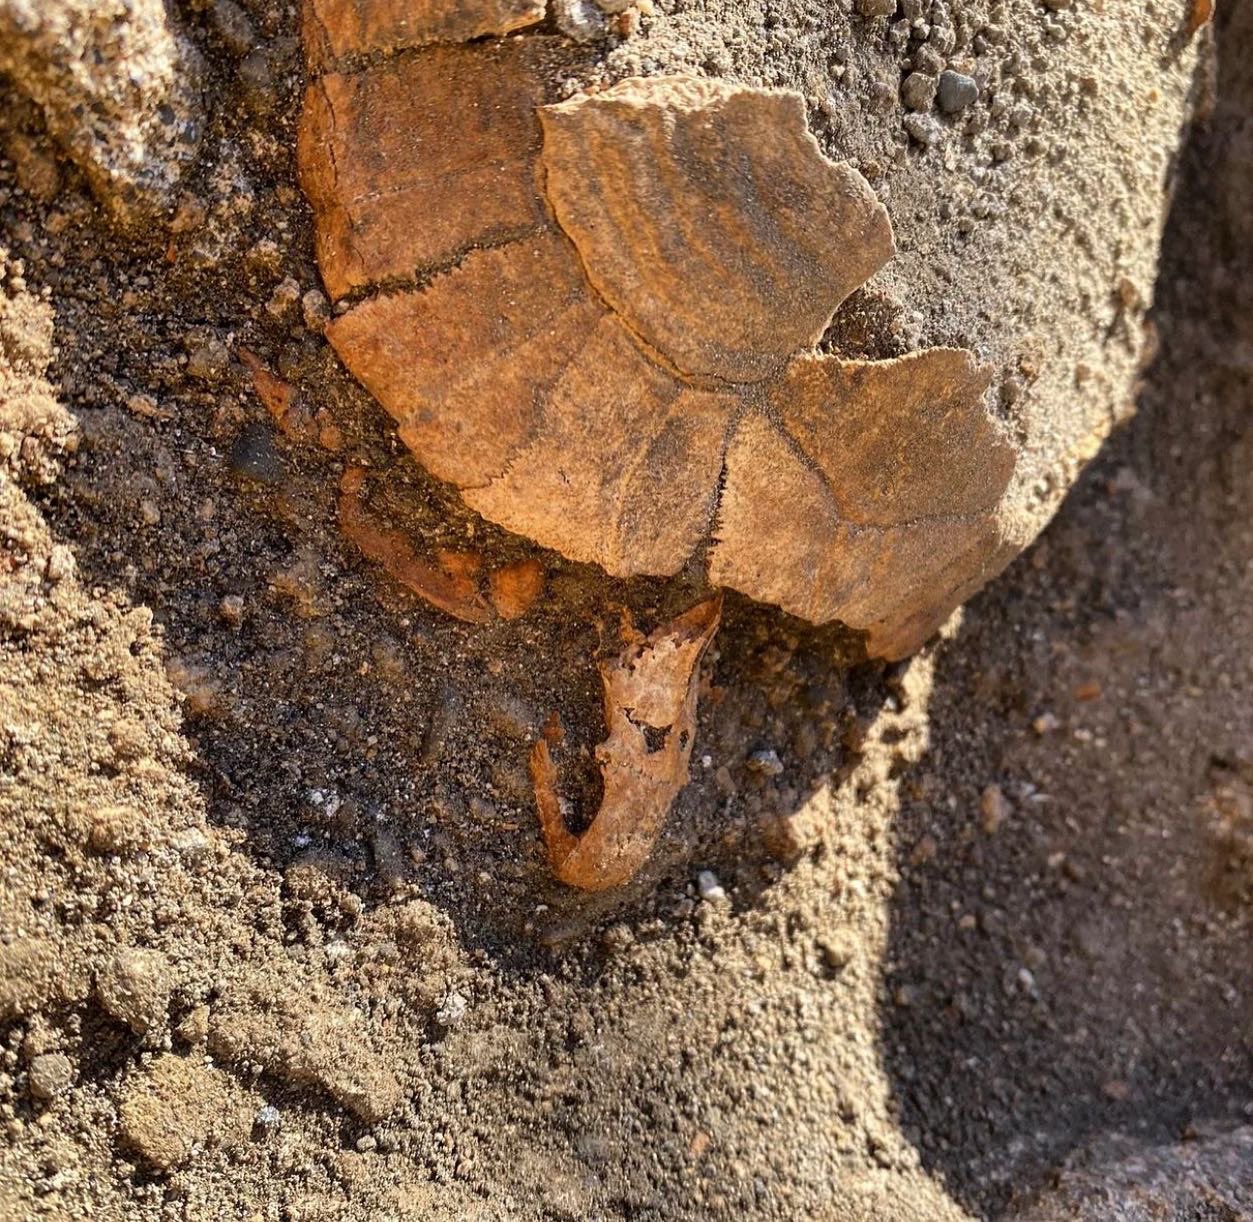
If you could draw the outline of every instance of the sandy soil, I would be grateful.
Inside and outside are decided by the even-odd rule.
[[[1201,99],[1167,228],[1152,314],[1161,345],[1122,424],[1039,542],[913,662],[888,669],[862,661],[858,641],[733,599],[708,663],[693,773],[648,870],[626,891],[589,899],[552,883],[540,848],[525,761],[527,744],[553,708],[589,750],[601,734],[594,666],[623,604],[653,624],[694,600],[695,581],[617,583],[550,557],[544,598],[525,620],[481,629],[450,622],[391,586],[338,536],[334,492],[345,451],[383,471],[371,505],[427,545],[475,546],[502,563],[529,549],[481,523],[402,455],[381,412],[344,375],[321,340],[307,214],[291,178],[289,133],[300,79],[291,15],[262,3],[245,6],[268,55],[265,77],[237,72],[216,5],[190,5],[188,19],[210,62],[214,129],[174,230],[113,241],[84,186],[18,99],[1,109],[0,216],[7,246],[0,294],[0,1081],[0,1213],[7,1217],[668,1219],[1066,1216],[1038,1198],[1068,1161],[1077,1169],[1253,1123],[1253,760],[1252,283],[1246,234],[1253,198],[1249,13],[1225,14],[1216,88],[1163,57],[1161,96]],[[1122,417],[1149,301],[1163,159],[1103,162],[1085,144],[1068,200],[1104,183],[1102,233],[1122,215],[1135,256],[1120,295],[1105,246],[1060,277],[1034,271],[1043,230],[1006,262],[1041,199],[1028,150],[952,212],[917,147],[887,168],[903,267],[839,323],[847,340],[870,318],[874,350],[956,338],[1005,363],[1003,402],[1043,481],[1030,513],[1049,512],[1080,454],[1048,430],[1063,397],[1081,423]],[[1003,48],[1043,81],[1074,79],[1085,42],[1053,39],[1054,6],[1009,5]],[[277,432],[239,359],[247,347],[344,435],[338,454]],[[700,52],[714,9],[677,9],[655,38],[662,63]],[[898,152],[899,107],[843,129],[836,106],[824,137]],[[953,155],[950,185],[1002,140],[1031,139],[1003,113]],[[770,80],[777,58],[727,34],[725,71]],[[999,305],[1022,326],[1003,327],[972,285],[993,266],[1011,277]],[[1093,322],[1060,370],[1049,359],[1061,331],[1086,308]],[[866,98],[887,52],[850,35]],[[1207,1187],[1176,1182],[1178,1216],[1205,1216]],[[1038,386],[1007,334],[1042,334]],[[1173,47],[1175,13],[1147,17],[1144,36]],[[1079,349],[1098,375],[1070,394]],[[700,897],[700,870],[713,871],[726,896]],[[968,215],[971,247],[942,244]],[[775,751],[783,772],[752,766],[759,751]],[[862,27],[841,11],[831,41]],[[917,318],[900,304],[906,284],[920,295]],[[738,6],[722,25],[757,28]],[[590,754],[581,798],[596,801]],[[628,50],[606,72],[639,70]],[[1060,86],[1039,105],[1066,109]]]

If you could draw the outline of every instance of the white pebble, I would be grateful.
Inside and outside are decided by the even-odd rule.
[[[697,888],[702,899],[708,902],[717,902],[727,899],[726,892],[713,872],[706,870],[699,872],[697,879]]]

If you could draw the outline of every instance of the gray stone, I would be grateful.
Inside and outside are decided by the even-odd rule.
[[[436,1022],[442,1027],[447,1029],[457,1026],[464,1020],[469,1008],[469,1002],[460,992],[452,991],[444,999],[435,1016]]]
[[[763,748],[752,752],[747,761],[747,767],[751,770],[770,777],[777,777],[783,773],[784,767],[777,753],[774,749]]]
[[[254,1129],[264,1136],[275,1132],[281,1124],[281,1114],[277,1108],[272,1105],[265,1105],[258,1110],[254,1118]]]
[[[576,42],[581,43],[591,42],[605,35],[607,28],[606,17],[601,8],[590,0],[553,0],[552,11],[557,25],[561,32]]]
[[[940,110],[946,114],[957,114],[977,101],[979,94],[977,82],[971,77],[952,70],[946,70],[939,77],[937,96]]]
[[[717,877],[712,871],[705,870],[699,872],[697,878],[697,887],[701,898],[707,902],[717,902],[726,899],[726,892],[720,883]]]

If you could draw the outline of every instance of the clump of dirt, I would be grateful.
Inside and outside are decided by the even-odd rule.
[[[405,457],[382,413],[336,364],[321,335],[329,315],[290,158],[302,71],[291,14],[266,0],[196,0],[180,13],[208,68],[205,150],[167,227],[119,239],[29,106],[0,108],[0,218],[8,247],[0,317],[0,822],[0,1211],[7,1216],[372,1218],[949,1218],[1003,1215],[1047,1185],[1052,1167],[1108,1129],[1161,1146],[1249,1121],[1248,745],[1251,735],[1249,329],[1246,12],[1229,12],[1217,91],[1194,133],[1155,300],[1162,345],[1127,423],[1042,541],[916,660],[889,668],[864,663],[859,640],[730,598],[707,664],[689,784],[639,879],[621,891],[576,895],[550,877],[525,761],[551,711],[567,725],[573,803],[589,816],[599,799],[592,747],[605,736],[595,659],[614,656],[623,604],[647,631],[693,605],[698,580],[619,582],[548,555],[544,590],[521,618],[471,626],[445,617],[368,566],[336,527],[343,464],[369,465],[368,510],[432,554],[474,551],[501,569],[535,550],[483,522]],[[902,248],[900,278],[863,292],[838,328],[886,355],[923,343],[965,343],[998,361],[1002,405],[1042,480],[1034,514],[1056,503],[1070,462],[1042,404],[1064,400],[1103,436],[1138,358],[1167,156],[1190,76],[1170,18],[1029,5],[907,4],[888,18],[787,6],[664,5],[636,40],[571,53],[570,83],[686,64],[756,83],[792,84],[821,66],[812,115],[887,197]],[[983,89],[960,130],[898,100],[903,81],[943,45],[951,28]],[[293,393],[267,404],[243,349]],[[1124,96],[1085,127],[1080,98]],[[1073,275],[1046,256],[1061,241],[1082,267]],[[1090,328],[1058,359],[1060,336],[1079,317]],[[1135,40],[1151,41],[1158,78],[1147,81]],[[1119,130],[1152,133],[1111,155]],[[1065,163],[1065,190],[1037,169]]]

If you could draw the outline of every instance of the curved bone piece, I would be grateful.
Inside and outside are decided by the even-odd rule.
[[[543,834],[553,872],[560,881],[587,890],[602,890],[625,884],[647,859],[670,807],[687,780],[696,727],[698,665],[721,620],[721,595],[700,603],[643,639],[629,643],[614,661],[600,665],[608,737],[595,749],[603,780],[603,799],[596,816],[580,836],[569,832],[557,786],[556,770],[546,740],[538,739],[531,754],[531,770]]]
[[[718,524],[708,560],[711,580],[819,623],[837,619],[868,632],[872,651],[896,658],[915,649],[957,603],[1009,557],[996,518],[1016,453],[982,405],[987,378],[966,351],[932,348],[892,362],[843,361],[813,351],[837,306],[893,253],[891,227],[871,188],[852,166],[827,160],[806,128],[800,95],[677,76],[627,81],[600,94],[546,107],[541,37],[465,47],[437,47],[315,82],[307,97],[298,150],[303,181],[315,208],[319,262],[331,293],[380,288],[334,320],[326,334],[347,366],[397,420],[401,438],[431,473],[456,485],[469,505],[495,523],[618,576],[677,574]]]

